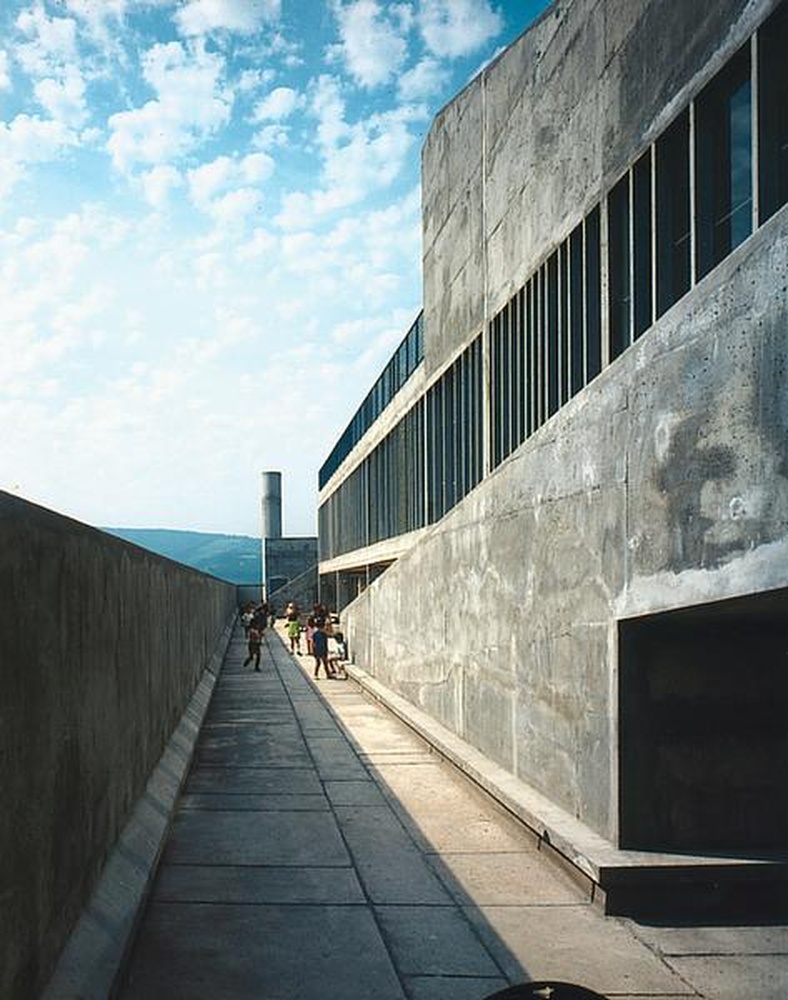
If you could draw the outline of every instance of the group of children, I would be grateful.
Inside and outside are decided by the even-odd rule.
[[[345,651],[343,634],[334,632],[329,613],[322,605],[316,604],[306,620],[305,635],[308,655],[312,655],[315,659],[314,676],[317,680],[322,665],[327,679],[347,678],[344,667]],[[293,604],[289,604],[286,610],[286,627],[291,653],[301,656],[300,639],[302,630],[298,608]],[[334,638],[338,648],[337,655],[329,656],[329,636]]]
[[[317,680],[322,665],[327,679],[347,678],[344,662],[347,657],[346,647],[342,633],[334,631],[330,615],[325,607],[319,604],[314,605],[312,613],[306,618],[306,626],[302,630],[300,610],[293,602],[285,608],[286,632],[289,640],[291,653],[301,656],[301,631],[305,633],[308,654],[315,658],[314,676]],[[256,605],[249,603],[243,606],[240,618],[246,634],[248,654],[243,664],[244,668],[253,662],[255,671],[260,672],[261,648],[264,630],[269,623],[271,613],[267,603]],[[329,650],[329,637],[333,638],[337,649],[332,655]]]

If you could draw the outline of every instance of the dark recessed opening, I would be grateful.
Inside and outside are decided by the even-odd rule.
[[[783,851],[788,849],[788,590],[784,589],[619,622],[619,703],[620,845],[629,849],[711,852],[740,851]]]

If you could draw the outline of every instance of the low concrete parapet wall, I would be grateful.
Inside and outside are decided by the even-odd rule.
[[[13,1000],[38,996],[52,974],[57,958],[100,876],[109,853],[121,833],[236,612],[236,588],[9,495],[0,492],[0,781],[3,792],[0,827],[0,997]]]

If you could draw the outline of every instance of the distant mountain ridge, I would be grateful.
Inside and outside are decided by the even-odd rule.
[[[110,528],[104,527],[103,531],[153,552],[235,584],[259,584],[262,578],[261,551],[261,539],[252,537],[176,530],[160,529]]]

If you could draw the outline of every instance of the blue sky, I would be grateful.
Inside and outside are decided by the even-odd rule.
[[[287,534],[314,534],[318,468],[421,307],[420,149],[435,113],[489,60],[547,6],[545,0],[297,0],[4,0],[0,6],[0,428],[0,488],[93,525],[179,528],[254,535],[259,533],[259,473],[272,468],[283,472],[284,529]]]

